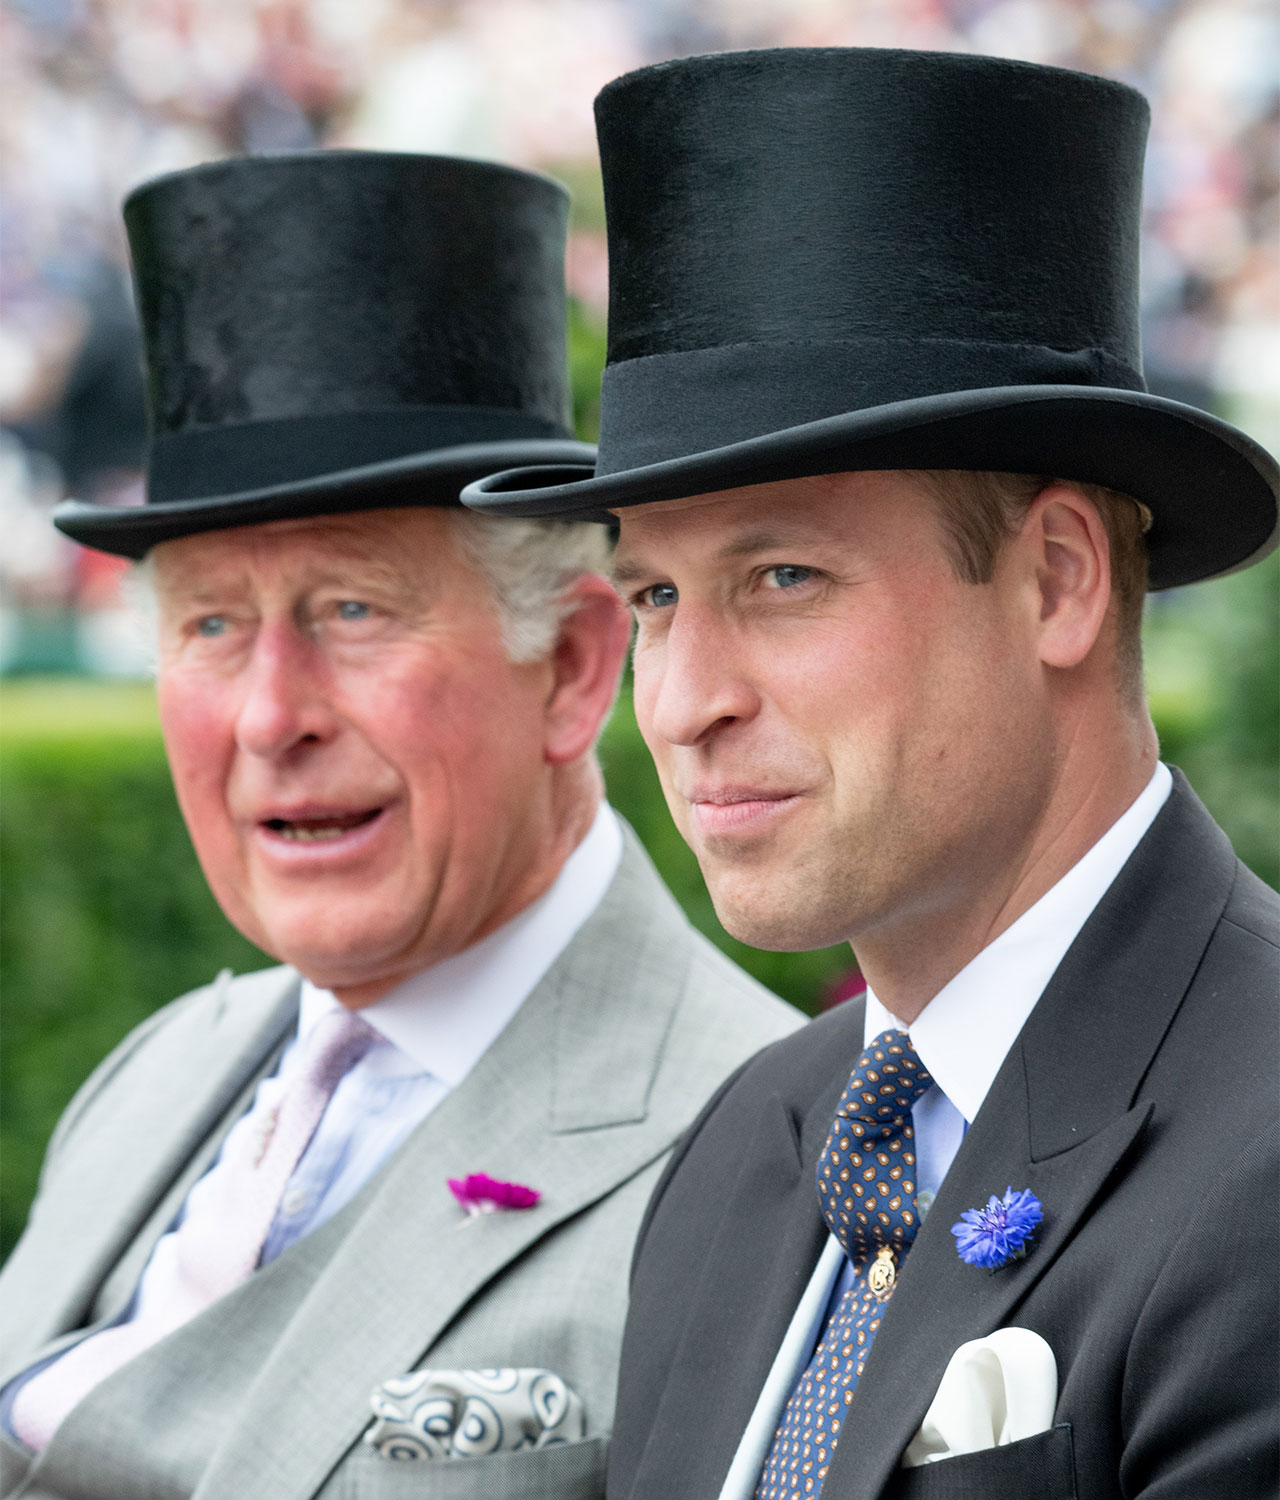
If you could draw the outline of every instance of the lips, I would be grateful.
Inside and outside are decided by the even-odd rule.
[[[799,803],[800,795],[794,792],[752,787],[702,787],[694,788],[688,799],[696,826],[705,837],[762,834],[768,826]]]
[[[743,786],[718,786],[698,785],[687,794],[687,800],[694,805],[700,804],[721,807],[744,803],[757,803],[778,802],[788,800],[796,795],[795,791]]]

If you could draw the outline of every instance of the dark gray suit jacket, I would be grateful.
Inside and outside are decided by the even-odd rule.
[[[1277,1000],[1280,995],[1280,899],[1236,860],[1228,842],[1179,775],[1170,799],[1070,949],[1007,1057],[945,1180],[903,1271],[846,1419],[823,1500],[1129,1500],[1271,1500],[1280,1490],[1277,1462],[1278,1115]],[[862,1045],[862,1005],[847,1005],[752,1060],[714,1098],[660,1181],[638,1243],[609,1476],[609,1500],[714,1500],[825,1236],[814,1189],[814,1168],[840,1093]],[[1054,1429],[1025,1441],[904,1471],[899,1465],[956,1347],[1009,1324],[1033,1329],[1050,1343],[1058,1366],[1059,1396]],[[962,1212],[1010,1186],[1034,1190],[1046,1214],[1030,1256],[993,1274],[960,1263],[950,1228]]]

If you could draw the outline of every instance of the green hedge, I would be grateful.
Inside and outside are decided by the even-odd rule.
[[[66,1101],[93,1064],[155,1007],[228,966],[241,971],[265,960],[226,923],[204,886],[170,789],[149,686],[62,681],[6,683],[0,696],[0,980],[4,1004],[0,1051],[0,1252],[8,1250],[22,1225],[47,1136]],[[1184,766],[1245,859],[1274,886],[1280,879],[1276,784],[1280,742],[1280,646],[1276,599],[1280,570],[1274,557],[1266,566],[1153,604],[1147,630],[1150,691],[1166,757]],[[824,984],[850,964],[847,947],[789,956],[757,952],[730,940],[716,921],[694,860],[674,830],[624,694],[601,746],[612,800],[632,822],[693,921],[761,980],[805,1009],[813,1009]]]

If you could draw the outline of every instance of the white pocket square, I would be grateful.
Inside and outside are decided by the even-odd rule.
[[[1057,1397],[1057,1372],[1053,1353],[1044,1338],[1027,1329],[1011,1327],[961,1345],[952,1356],[920,1428],[903,1454],[902,1467],[913,1467],[943,1459],[1008,1444],[1051,1429]]]
[[[398,1461],[434,1458],[471,1457],[530,1448],[540,1448],[581,1440],[586,1432],[581,1399],[553,1372],[535,1367],[476,1370],[419,1370],[381,1382],[370,1397],[375,1419],[363,1437],[382,1457]]]

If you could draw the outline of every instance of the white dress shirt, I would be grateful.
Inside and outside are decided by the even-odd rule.
[[[939,991],[910,1026],[905,1026],[867,989],[864,1046],[886,1029],[906,1029],[920,1059],[935,1081],[913,1108],[919,1192],[934,1196],[1012,1045],[1051,978],[1087,920],[1162,808],[1173,785],[1170,771],[1160,762],[1142,793],[1086,854],[1043,896]]]
[[[922,1221],[1008,1052],[1063,957],[1166,801],[1173,783],[1168,767],[1159,762],[1148,784],[1122,816],[1053,887],[939,991],[910,1026],[904,1026],[869,989],[866,994],[864,1046],[886,1029],[905,1030],[934,1082],[913,1108],[918,1180],[917,1201]],[[763,1388],[720,1493],[720,1500],[749,1500],[788,1399],[807,1366],[835,1301],[853,1281],[855,1272],[836,1239],[831,1236],[804,1292]]]
[[[262,1253],[265,1264],[342,1209],[435,1106],[465,1078],[598,905],[622,860],[623,840],[618,818],[602,803],[586,837],[571,854],[548,891],[484,940],[412,977],[359,1013],[382,1036],[341,1080],[312,1139],[290,1179]],[[276,1070],[259,1084],[254,1105],[282,1089],[281,1072],[286,1058],[324,1014],[340,1001],[304,980],[297,1029]],[[173,1256],[174,1228],[159,1241],[143,1274],[129,1316],[133,1317],[148,1297],[163,1295],[163,1281]],[[191,1191],[194,1196],[219,1169],[222,1157]],[[227,1137],[247,1126],[248,1113]]]

